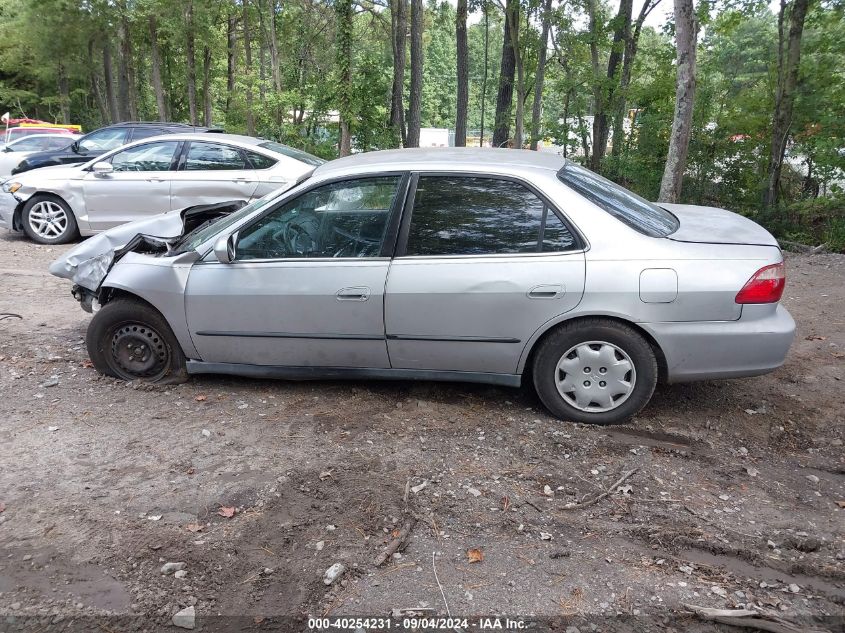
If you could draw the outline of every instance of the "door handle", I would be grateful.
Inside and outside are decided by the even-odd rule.
[[[233,179],[233,181],[238,183],[245,184],[250,182],[252,181],[244,177],[237,177]]]
[[[351,287],[340,289],[336,294],[337,301],[358,301],[362,302],[368,300],[371,292],[368,287]]]
[[[152,177],[148,177],[147,180],[149,182],[159,182],[157,183],[163,182],[163,179],[160,177],[154,176]]]
[[[563,295],[565,291],[564,285],[556,284],[546,284],[542,285],[538,285],[531,288],[527,294],[529,299],[555,299]]]

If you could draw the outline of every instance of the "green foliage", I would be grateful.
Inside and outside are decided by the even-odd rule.
[[[154,18],[167,118],[188,121],[188,31],[194,30],[197,105],[201,124],[207,99],[213,123],[233,132],[245,132],[250,117],[257,133],[329,158],[337,156],[339,111],[348,118],[355,152],[394,147],[399,141],[389,123],[393,73],[390,2],[365,0],[0,0],[0,109],[22,116],[79,123],[89,130],[113,120],[107,87],[116,102],[127,97],[139,119],[159,119],[158,100],[151,80]],[[784,236],[843,247],[842,189],[845,157],[845,11],[841,2],[813,3],[807,19],[789,149],[782,178],[782,207],[761,215],[758,210],[768,160],[777,72],[777,18],[764,0],[742,0],[725,4],[705,0],[695,4],[702,29],[699,40],[697,88],[692,137],[683,194],[685,202],[725,207],[747,213]],[[617,10],[616,1],[596,0],[596,29],[588,31],[587,0],[554,1],[540,125],[543,142],[581,162],[592,135],[591,124],[595,94],[610,87],[606,74]],[[675,53],[671,18],[661,28],[644,27],[625,100],[630,128],[601,166],[603,173],[649,198],[657,197],[671,128],[675,94]],[[422,127],[455,127],[457,85],[454,5],[445,0],[426,0],[423,45]],[[503,35],[502,2],[472,0],[469,24],[469,145],[476,145],[484,114],[485,141],[492,136]],[[541,1],[521,0],[520,55],[524,63],[526,135],[530,127],[531,109],[540,43]],[[273,24],[278,45],[282,91],[275,90],[270,49]],[[252,65],[247,69],[244,42],[244,10],[250,27]],[[590,43],[597,45],[598,69],[594,71]],[[234,49],[229,50],[229,24],[234,19]],[[203,87],[208,50],[208,95]],[[123,47],[120,32],[130,33]],[[194,19],[187,23],[189,1]],[[406,94],[411,74],[405,69]],[[347,42],[352,54],[340,54]],[[229,52],[235,69],[229,73]]]

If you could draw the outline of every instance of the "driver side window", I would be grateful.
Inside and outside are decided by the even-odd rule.
[[[135,146],[115,154],[110,159],[114,172],[141,172],[164,171],[170,170],[173,162],[174,155],[179,143],[175,141],[162,141]]]
[[[297,258],[351,258],[376,257],[380,255],[391,211],[401,177],[389,176],[357,179],[323,185],[305,193],[274,210],[240,232],[236,252],[237,260]]]

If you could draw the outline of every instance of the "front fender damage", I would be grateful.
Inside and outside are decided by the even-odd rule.
[[[96,309],[100,287],[111,269],[122,257],[131,252],[158,257],[168,256],[181,238],[206,222],[228,215],[244,205],[243,201],[231,201],[214,204],[199,205],[186,208],[179,212],[162,214],[148,219],[119,226],[98,234],[86,240],[50,265],[51,274],[73,281],[72,295],[80,302],[83,309],[90,312]]]

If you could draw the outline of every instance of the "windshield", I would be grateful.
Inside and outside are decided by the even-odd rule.
[[[301,150],[277,143],[268,141],[260,144],[257,146],[297,160],[311,166],[319,166],[326,162],[325,160]]]
[[[665,237],[677,230],[680,224],[673,214],[630,191],[582,167],[567,161],[563,168],[557,174],[558,179],[566,185],[636,231],[652,237]]]
[[[182,237],[175,245],[171,253],[175,255],[194,250],[218,233],[222,232],[253,212],[263,207],[278,197],[283,190],[276,190],[224,217],[202,224]]]

